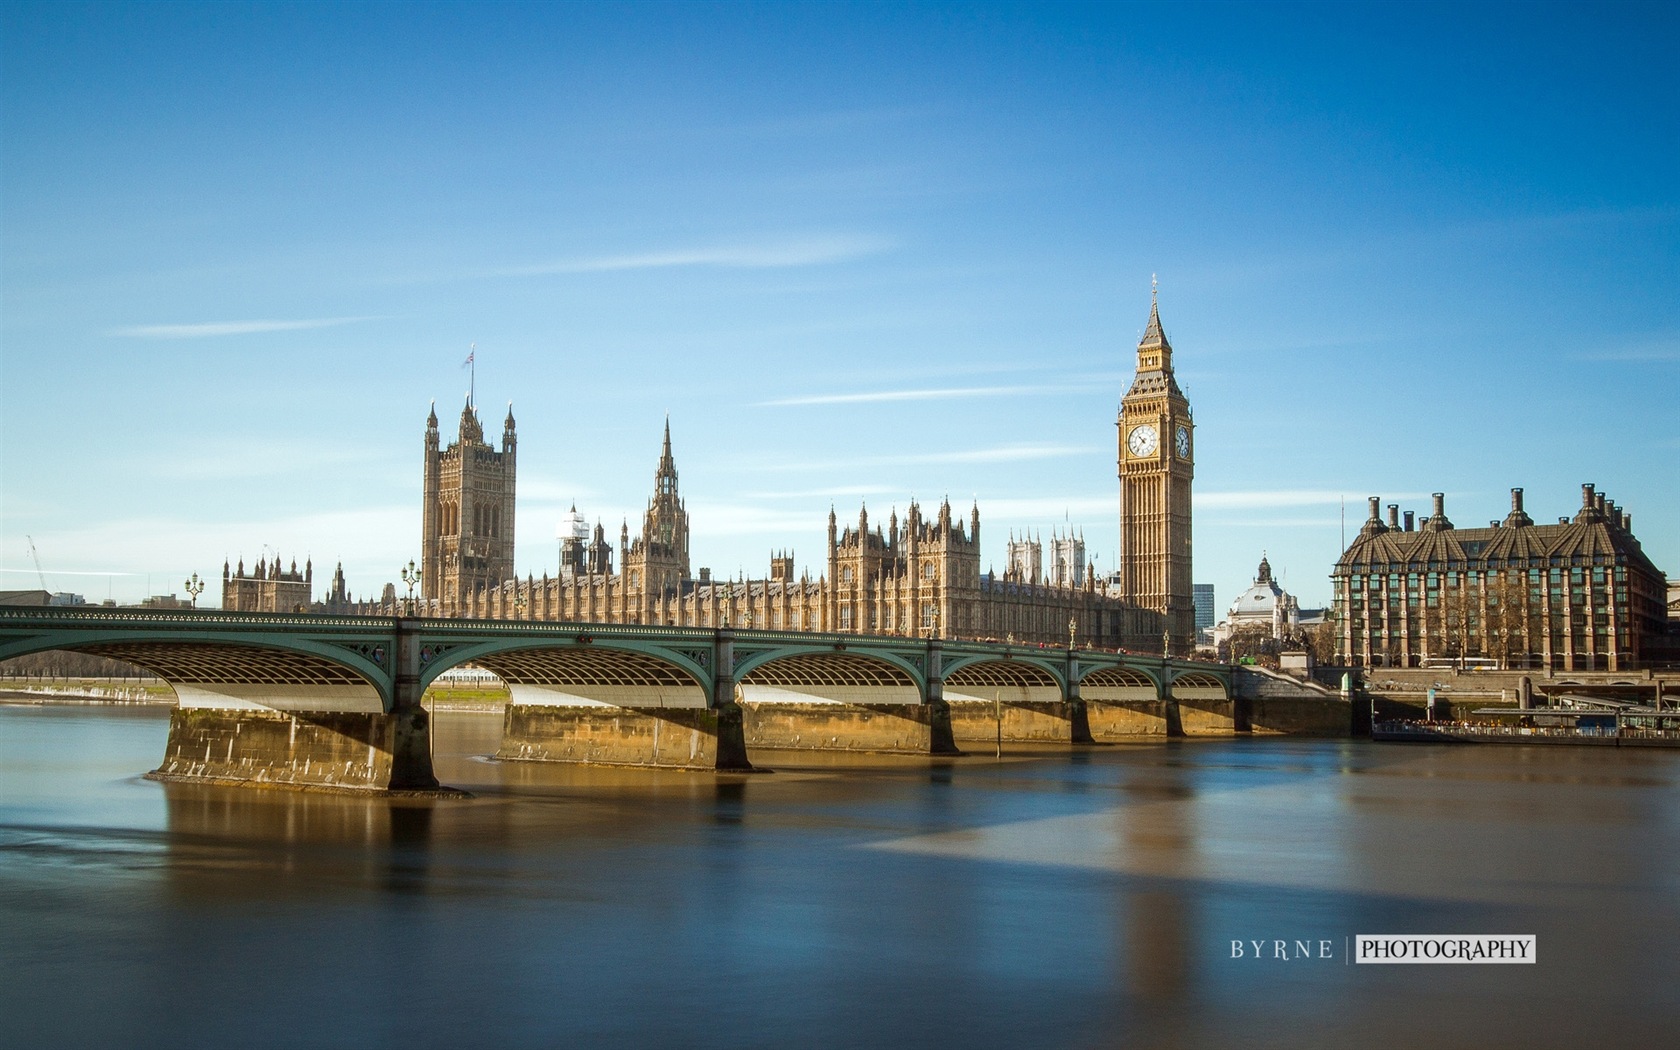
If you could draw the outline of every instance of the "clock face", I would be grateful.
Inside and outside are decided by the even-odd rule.
[[[1145,424],[1134,427],[1128,434],[1127,447],[1134,456],[1141,457],[1153,454],[1158,449],[1158,437],[1156,429],[1153,425]]]
[[[1178,458],[1188,460],[1190,452],[1190,433],[1187,427],[1181,426],[1176,428],[1175,441],[1175,448]]]

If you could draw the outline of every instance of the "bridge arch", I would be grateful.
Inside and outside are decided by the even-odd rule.
[[[385,640],[343,643],[277,634],[254,636],[210,634],[184,638],[178,626],[148,630],[121,628],[43,632],[0,643],[0,660],[51,650],[80,652],[121,660],[145,669],[172,686],[183,708],[270,708],[286,711],[336,711],[387,712],[391,709],[394,654]]]
[[[507,684],[512,703],[555,706],[659,708],[704,708],[709,706],[711,672],[700,662],[710,654],[685,653],[648,643],[617,639],[611,641],[565,642],[547,640],[520,643],[486,642],[446,649],[423,661],[422,688],[448,669],[470,662],[493,672]]]
[[[998,685],[1027,687],[1053,685],[1059,689],[1065,688],[1066,676],[1063,661],[1011,654],[1007,658],[991,655],[974,654],[945,658],[942,665],[945,685],[991,686]]]
[[[1229,693],[1225,683],[1218,675],[1201,671],[1180,671],[1172,676],[1170,684],[1171,695],[1174,700],[1230,700]]]
[[[1153,701],[1162,698],[1159,681],[1145,669],[1122,666],[1087,667],[1080,679],[1080,694],[1083,699],[1104,702],[1139,701]]]
[[[1063,676],[1037,660],[964,659],[955,669],[947,671],[943,684],[943,694],[946,701],[961,703],[967,701],[1022,703],[1057,703],[1067,698]]]
[[[837,703],[875,705],[920,705],[924,699],[925,679],[920,670],[899,656],[886,652],[790,647],[751,654],[738,662],[734,671],[741,698],[746,701],[774,701],[804,703]]]

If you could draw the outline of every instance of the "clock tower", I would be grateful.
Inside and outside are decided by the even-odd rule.
[[[1154,288],[1149,322],[1137,349],[1136,375],[1122,402],[1118,422],[1118,470],[1120,481],[1120,557],[1121,597],[1137,606],[1162,613],[1167,643],[1174,654],[1188,654],[1194,647],[1194,609],[1191,572],[1191,486],[1193,475],[1193,420],[1188,402],[1175,380],[1171,347],[1161,325]]]

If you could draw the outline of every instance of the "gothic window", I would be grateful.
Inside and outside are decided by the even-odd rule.
[[[848,583],[853,582],[853,569],[849,566],[841,568],[841,582]]]
[[[840,627],[843,631],[852,629],[852,609],[849,607],[843,607],[840,611]]]
[[[936,570],[934,563],[928,563],[924,565],[923,572],[924,579],[932,580],[935,576]]]

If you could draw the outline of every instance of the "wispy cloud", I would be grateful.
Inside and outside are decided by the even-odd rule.
[[[902,389],[842,394],[813,395],[774,399],[756,403],[758,407],[803,406],[946,400],[997,397],[1070,391],[1077,388],[1063,384],[1059,385],[1031,385]]]
[[[591,487],[560,479],[521,476],[518,480],[518,493],[521,499],[540,503],[555,504],[596,497],[600,494]]]
[[[712,503],[702,501],[690,505],[697,531],[709,536],[772,535],[794,538],[803,535],[814,535],[826,524],[822,519],[803,511],[787,511],[726,502]]]
[[[1011,524],[1029,528],[1067,523],[1079,526],[1089,522],[1099,522],[1106,525],[1117,512],[1118,496],[1052,496],[990,499],[978,498],[983,522],[1007,529]]]
[[[1617,348],[1581,355],[1583,360],[1599,362],[1649,363],[1671,363],[1680,362],[1680,337],[1668,336],[1633,343]]]
[[[140,574],[120,571],[74,570],[55,569],[49,574],[55,577],[60,576],[78,576],[99,577],[134,576]],[[41,573],[35,567],[27,568],[0,568],[0,574],[5,574],[37,576]]]
[[[1364,499],[1364,493],[1342,492],[1327,490],[1283,490],[1279,489],[1196,493],[1192,498],[1196,509],[1247,509],[1336,505],[1345,500],[1350,506]],[[1393,501],[1423,499],[1425,494],[1401,493],[1385,497]]]
[[[592,273],[685,267],[756,269],[804,267],[843,261],[885,251],[893,245],[887,239],[863,235],[834,235],[829,236],[753,244],[718,245],[557,260],[533,265],[500,269],[494,273],[504,276],[534,276],[555,274]]]
[[[747,498],[756,499],[794,499],[823,498],[847,496],[869,496],[896,493],[898,489],[875,485],[850,485],[824,488],[787,491],[764,491],[744,493]]]
[[[1068,457],[1088,454],[1095,450],[1087,447],[1044,444],[1019,444],[989,448],[862,458],[840,461],[773,462],[765,464],[762,469],[780,471],[814,471],[940,464],[991,463],[1019,462]]]
[[[185,339],[281,332],[328,328],[377,319],[375,315],[289,320],[259,320],[126,326],[111,330],[108,334],[119,337],[157,339]]]
[[[369,468],[385,466],[373,452],[354,446],[283,440],[241,440],[233,439],[205,451],[191,451],[154,460],[150,458],[133,464],[132,469],[139,475],[149,474],[158,479],[199,482],[275,477],[293,475],[303,479],[324,467],[339,467],[356,464]]]

